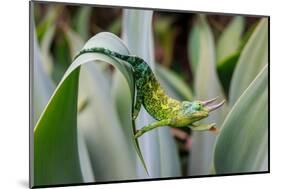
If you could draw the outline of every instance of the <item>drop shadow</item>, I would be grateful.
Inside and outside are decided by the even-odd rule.
[[[29,188],[29,184],[28,180],[21,180],[17,182],[19,183],[19,185],[26,188]]]

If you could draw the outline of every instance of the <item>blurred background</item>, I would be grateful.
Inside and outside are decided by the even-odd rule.
[[[122,8],[117,8],[78,6],[66,5],[36,4],[34,11],[35,24],[37,29],[37,34],[39,43],[42,42],[42,38],[47,27],[51,25],[55,25],[55,28],[53,40],[50,45],[50,51],[54,60],[54,64],[62,64],[65,66],[56,65],[62,69],[60,76],[54,76],[55,80],[58,81],[70,63],[72,62],[69,50],[67,47],[64,30],[68,27],[76,32],[85,40],[86,40],[98,33],[106,31],[111,32],[121,37],[122,12]],[[155,48],[154,51],[156,62],[168,68],[173,70],[186,82],[190,85],[192,85],[193,77],[191,63],[191,58],[187,52],[189,51],[190,36],[192,28],[197,17],[197,14],[185,12],[161,11],[154,11],[152,24]],[[227,26],[235,17],[235,16],[221,14],[217,15],[207,14],[206,18],[210,26],[214,36],[214,40],[217,41],[219,37]],[[244,19],[242,34],[247,39],[247,32],[249,33],[257,23],[259,18],[251,16],[243,16],[243,21]],[[47,23],[47,17],[53,17],[48,19],[51,23]],[[64,57],[62,61],[60,55]],[[65,48],[59,48],[65,45]]]

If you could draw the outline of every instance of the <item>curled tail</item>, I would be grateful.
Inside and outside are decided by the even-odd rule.
[[[113,57],[120,59],[129,63],[133,66],[135,66],[139,64],[144,62],[144,60],[136,56],[123,55],[119,53],[115,52],[105,48],[99,47],[93,47],[95,48],[84,49],[79,52],[75,57],[74,60],[78,58],[81,55],[87,53],[99,53]]]

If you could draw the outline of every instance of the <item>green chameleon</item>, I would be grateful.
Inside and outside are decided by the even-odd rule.
[[[160,85],[151,69],[145,61],[141,57],[133,56],[123,55],[104,48],[89,48],[81,51],[75,58],[75,59],[82,54],[87,53],[99,53],[128,62],[133,68],[133,73],[136,84],[137,93],[135,107],[134,105],[133,118],[134,121],[137,117],[142,104],[146,110],[156,121],[136,131],[135,138],[139,137],[145,133],[155,128],[163,126],[168,126],[180,128],[183,127],[190,127],[192,130],[199,131],[209,130],[214,132],[218,132],[218,129],[215,127],[216,123],[206,124],[195,124],[194,122],[198,121],[208,116],[210,112],[222,106],[225,101],[223,101],[215,105],[207,106],[214,102],[217,98],[205,101],[193,101],[195,102],[183,101],[181,102],[168,96]]]

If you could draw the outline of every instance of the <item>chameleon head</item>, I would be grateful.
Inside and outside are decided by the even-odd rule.
[[[214,101],[216,101],[218,97],[216,97],[216,98],[205,101],[192,101],[194,102],[184,101],[182,103],[182,111],[183,115],[182,116],[184,117],[185,123],[181,123],[184,125],[184,124],[188,125],[189,124],[200,120],[207,117],[209,114],[211,112],[217,109],[222,106],[225,102],[224,100],[221,102],[217,104],[211,105]]]

